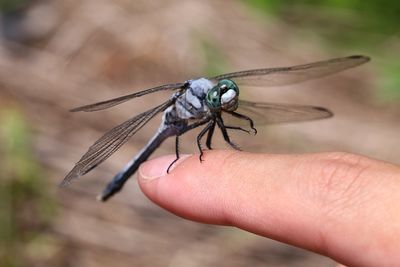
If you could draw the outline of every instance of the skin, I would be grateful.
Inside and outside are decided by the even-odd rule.
[[[346,266],[352,267],[387,266],[400,266],[400,173],[400,167],[388,163],[367,158],[362,156],[344,153],[331,153],[296,155],[283,155],[255,154],[233,151],[213,151],[205,151],[203,163],[199,163],[198,155],[186,155],[176,163],[168,175],[165,171],[175,156],[165,156],[145,162],[139,169],[139,184],[143,192],[155,203],[179,216],[203,223],[234,226],[253,233],[325,255]]]

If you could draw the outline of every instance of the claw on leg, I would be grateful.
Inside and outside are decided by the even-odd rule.
[[[254,135],[258,134],[257,133],[257,130],[254,125],[254,121],[249,117],[245,115],[232,111],[228,111],[228,113],[235,117],[239,118],[240,119],[247,120],[249,123]]]

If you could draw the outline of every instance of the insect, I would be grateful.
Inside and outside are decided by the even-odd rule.
[[[163,103],[128,120],[107,132],[91,146],[62,181],[61,186],[66,186],[74,179],[89,172],[109,157],[125,143],[148,122],[159,113],[163,113],[161,124],[157,131],[147,144],[109,183],[99,197],[100,200],[105,201],[121,190],[124,184],[137,170],[140,164],[146,160],[162,143],[166,138],[175,136],[175,145],[176,159],[171,163],[170,168],[179,158],[179,137],[186,132],[200,126],[204,126],[197,138],[197,143],[200,153],[199,160],[203,161],[203,152],[201,141],[206,134],[206,148],[211,149],[212,139],[216,126],[219,128],[225,141],[234,149],[240,149],[230,139],[228,131],[237,130],[256,134],[255,121],[264,124],[313,120],[327,118],[333,116],[332,112],[325,108],[313,106],[256,102],[252,102],[240,99],[240,86],[264,87],[271,86],[282,86],[317,78],[332,74],[360,65],[369,61],[369,57],[357,55],[289,67],[267,68],[235,72],[208,78],[191,79],[181,83],[167,84],[108,100],[75,108],[70,111],[75,112],[81,111],[88,112],[106,109],[140,96],[167,90],[173,91],[171,97]],[[227,124],[224,120],[228,116],[244,121],[249,126],[249,130],[236,125]]]

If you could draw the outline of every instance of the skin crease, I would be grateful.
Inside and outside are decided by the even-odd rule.
[[[166,156],[143,163],[139,170],[139,185],[143,192],[155,203],[181,217],[204,223],[234,226],[250,232],[310,250],[327,256],[348,267],[400,266],[399,240],[400,230],[400,167],[391,164],[356,155],[344,153],[332,153],[293,155],[252,154],[242,151],[205,151],[203,163],[199,163],[198,155],[184,155],[167,175],[166,170],[174,156]]]

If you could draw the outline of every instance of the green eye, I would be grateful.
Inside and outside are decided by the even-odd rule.
[[[208,107],[212,109],[216,109],[221,107],[221,95],[228,91],[229,90],[234,90],[238,95],[239,89],[238,91],[238,86],[233,81],[228,79],[223,79],[225,80],[222,80],[207,93],[207,103]]]
[[[219,108],[220,104],[220,89],[218,85],[214,87],[207,93],[207,101],[206,101],[208,106],[213,109],[218,108]]]
[[[238,87],[234,81],[227,79],[223,79],[225,80],[221,80],[218,84],[220,88],[223,88],[223,92],[220,93],[223,93],[229,90],[233,90],[237,93],[239,92]]]

